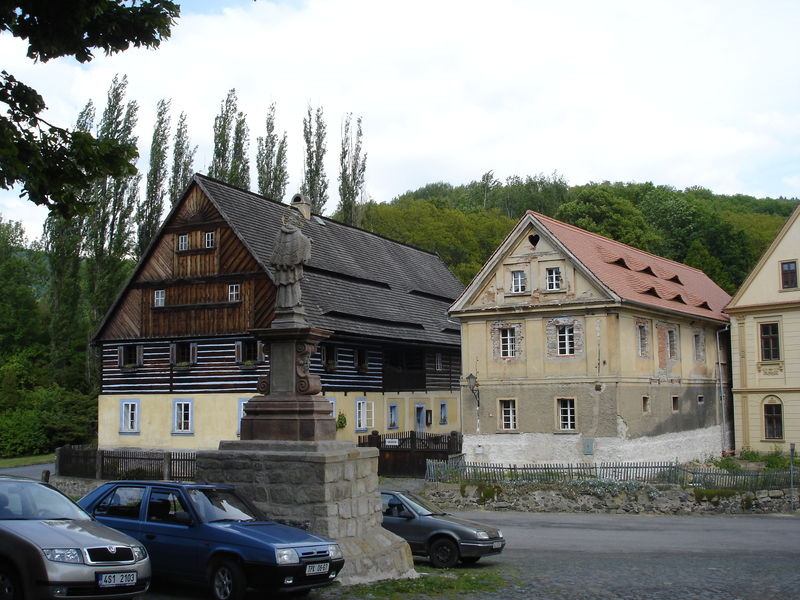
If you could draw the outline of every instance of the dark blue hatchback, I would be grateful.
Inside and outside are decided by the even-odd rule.
[[[155,481],[116,481],[103,484],[77,502],[101,522],[141,541],[149,551],[153,574],[208,584],[215,600],[239,600],[248,588],[301,592],[332,583],[345,564],[339,546],[331,540],[296,528],[269,521],[231,486]]]

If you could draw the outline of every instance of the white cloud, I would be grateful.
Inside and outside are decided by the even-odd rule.
[[[173,100],[173,125],[180,110],[187,111],[192,142],[199,145],[195,167],[203,171],[211,160],[213,119],[228,89],[236,87],[240,107],[248,116],[253,156],[268,105],[276,101],[278,126],[289,137],[290,194],[299,186],[302,170],[302,119],[308,105],[323,106],[328,126],[329,212],[337,201],[339,130],[345,113],[363,116],[368,193],[380,201],[433,181],[468,182],[491,168],[499,178],[558,171],[574,184],[599,180],[651,181],[681,188],[699,184],[721,193],[796,196],[799,188],[797,171],[800,130],[800,92],[794,75],[800,66],[800,40],[795,32],[800,6],[792,2],[770,2],[768,11],[755,0],[653,3],[626,0],[565,2],[508,0],[494,2],[410,0],[399,5],[363,0],[186,2],[172,36],[158,51],[134,50],[81,65],[65,59],[34,65],[24,55],[25,45],[4,33],[0,39],[5,68],[43,93],[49,105],[48,119],[70,125],[88,98],[102,108],[108,85],[116,72],[129,75],[129,96],[140,104],[140,169],[145,170],[156,101],[164,96]],[[30,210],[11,193],[1,193],[0,210],[5,217],[35,223]],[[38,235],[38,226],[29,226],[29,235]]]

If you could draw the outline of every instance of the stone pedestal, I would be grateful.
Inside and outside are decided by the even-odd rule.
[[[353,442],[329,440],[308,441],[242,440],[220,442],[219,451],[197,451],[197,480],[203,482],[226,483],[234,485],[272,519],[302,526],[313,532],[332,538],[340,544],[346,561],[339,580],[346,585],[396,578],[417,577],[407,542],[381,527],[382,517],[377,472],[378,449],[356,447]]]

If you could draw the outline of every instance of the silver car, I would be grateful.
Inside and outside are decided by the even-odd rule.
[[[126,599],[145,592],[149,586],[151,575],[150,562],[144,547],[133,538],[99,523],[59,491],[46,484],[34,480],[0,477],[0,600],[15,600],[39,598],[102,599]]]

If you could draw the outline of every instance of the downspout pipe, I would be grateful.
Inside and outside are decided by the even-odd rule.
[[[726,324],[725,328],[717,330],[716,335],[716,349],[717,357],[718,379],[718,390],[719,402],[721,406],[721,444],[723,451],[730,450],[727,438],[727,427],[726,422],[727,420],[725,395],[723,381],[723,375],[720,350],[721,346],[720,341],[720,334],[730,330],[730,324]]]

